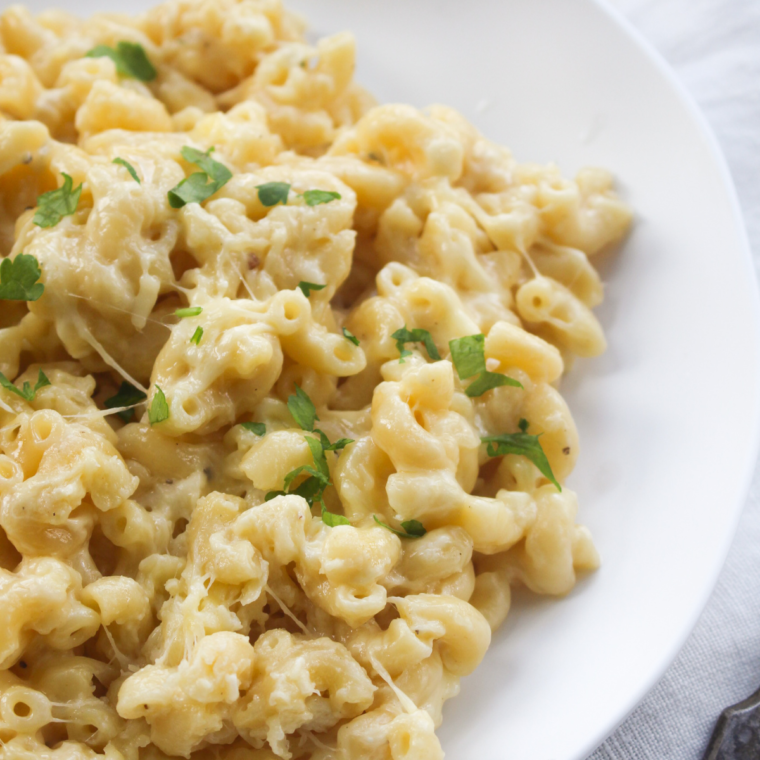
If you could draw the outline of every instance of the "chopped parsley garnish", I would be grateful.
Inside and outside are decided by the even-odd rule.
[[[311,453],[314,465],[303,465],[296,468],[286,475],[283,482],[283,490],[271,491],[266,494],[265,501],[289,493],[301,496],[311,506],[316,502],[322,502],[322,520],[329,526],[350,523],[345,517],[328,512],[324,504],[324,492],[331,483],[329,469],[325,455],[325,451],[338,451],[354,441],[343,438],[332,444],[321,430],[314,430],[314,422],[318,419],[315,408],[308,395],[296,384],[296,393],[288,398],[288,407],[293,417],[304,431],[316,433],[319,437],[306,436],[305,439]],[[290,487],[298,476],[305,473],[309,476],[291,491]],[[263,424],[261,424],[263,436]]]
[[[117,43],[115,49],[106,45],[99,45],[86,53],[86,57],[96,58],[101,57],[108,57],[115,63],[117,71],[120,75],[146,82],[154,80],[158,73],[146,55],[144,48],[140,44],[121,41]]]
[[[401,537],[412,539],[424,536],[427,532],[423,525],[418,521],[414,519],[402,522],[401,526],[403,530],[399,530],[379,520],[376,515],[372,515],[376,523]]]
[[[36,301],[44,293],[44,285],[38,282],[41,272],[37,259],[31,255],[20,253],[14,259],[4,258],[0,264],[0,300]]]
[[[322,475],[321,472],[310,465],[303,465],[293,470],[286,475],[283,481],[285,492],[289,492],[290,487],[292,483],[301,473],[308,473],[311,477],[304,481],[299,487],[302,491],[297,489],[293,492],[301,495],[311,503],[314,497],[322,491],[329,483],[329,474],[325,479]]]
[[[202,327],[198,326],[191,337],[190,342],[198,346],[203,336],[204,331]]]
[[[315,407],[307,394],[295,383],[296,391],[294,395],[289,396],[287,403],[288,408],[293,418],[299,426],[304,430],[310,432],[314,431],[314,422],[319,420]]]
[[[522,384],[514,379],[502,374],[488,371],[486,367],[484,348],[485,335],[479,334],[456,339],[449,342],[451,357],[460,379],[464,380],[474,376],[478,376],[465,390],[466,395],[472,398],[480,396],[494,388],[506,385],[523,388]]]
[[[423,344],[430,358],[434,360],[440,360],[441,357],[434,343],[431,335],[429,331],[419,328],[409,330],[405,326],[395,331],[391,336],[396,342],[397,347],[400,353],[400,363],[404,363],[404,357],[412,355],[411,351],[405,348],[405,344],[417,342]]]
[[[353,439],[342,438],[332,444],[322,430],[317,429],[313,431],[319,435],[321,446],[324,451],[337,451],[354,442]]]
[[[26,401],[31,403],[34,399],[38,390],[43,387],[51,385],[49,380],[42,370],[39,370],[37,383],[32,387],[28,381],[25,381],[21,389],[17,387],[0,371],[0,386],[14,393]]]
[[[319,473],[318,477],[325,483],[325,485],[329,484],[330,473],[321,443],[319,440],[307,436],[306,440]]]
[[[504,386],[509,386],[523,388],[522,384],[518,381],[503,374],[486,371],[479,376],[466,388],[465,392],[468,397],[474,398],[482,395],[493,388]]]
[[[220,186],[224,184],[231,179],[232,174],[227,167],[211,158],[209,155],[215,151],[214,145],[204,152],[189,146],[184,146],[180,151],[183,158],[187,161],[196,165],[212,180],[221,183]]]
[[[64,184],[59,188],[40,195],[37,200],[38,208],[33,219],[34,224],[43,228],[53,227],[65,216],[74,214],[77,208],[82,189],[81,183],[77,188],[72,190],[73,180],[68,174],[62,173]]]
[[[258,197],[263,206],[268,207],[273,207],[280,203],[287,205],[288,196],[291,188],[290,183],[280,182],[270,182],[256,186],[258,193]]]
[[[343,327],[342,332],[345,338],[354,344],[354,345],[359,346],[360,342],[358,338],[350,332],[347,328]]]
[[[264,436],[266,432],[266,428],[265,423],[257,422],[244,422],[240,424],[244,429],[253,433],[258,436]]]
[[[115,395],[105,400],[104,404],[106,408],[112,408],[129,407],[144,401],[148,398],[145,393],[128,382],[123,381]],[[134,409],[125,409],[117,413],[120,418],[126,422],[130,422],[134,415]]]
[[[183,308],[176,309],[174,313],[177,317],[181,318],[192,317],[200,315],[203,311],[202,307],[189,307]]]
[[[150,425],[154,425],[169,419],[169,407],[165,395],[160,387],[156,385],[156,390],[149,408],[148,414]]]
[[[308,206],[315,206],[328,203],[332,201],[341,199],[341,195],[336,192],[315,189],[313,190],[308,190],[303,193],[303,198]]]
[[[232,173],[227,167],[211,158],[210,154],[215,150],[213,146],[204,152],[185,145],[180,151],[183,158],[190,163],[194,164],[200,168],[201,172],[195,172],[168,191],[169,204],[173,208],[180,208],[189,203],[195,202],[200,203],[213,195],[233,177]]]
[[[528,429],[529,425],[528,419],[522,418],[518,421],[518,426],[522,433],[526,433]]]
[[[532,435],[523,432],[511,434],[503,434],[481,438],[482,442],[488,444],[487,453],[491,457],[513,454],[525,456],[538,468],[541,473],[561,491],[561,487],[554,475],[548,460],[541,446],[538,435]]]
[[[344,516],[329,512],[326,508],[324,502],[322,502],[321,509],[322,522],[330,527],[335,527],[341,525],[350,525],[350,521]]]
[[[319,446],[319,451],[336,451],[342,449],[347,445],[354,442],[353,439],[342,438],[332,444],[322,430],[314,429],[314,422],[319,421],[314,404],[309,397],[299,386],[295,384],[296,393],[288,398],[287,406],[293,418],[302,429],[308,432],[314,432],[319,436],[319,440],[307,437],[307,442],[311,448],[316,460],[317,456],[315,446]]]
[[[309,446],[315,466],[303,465],[293,470],[286,475],[283,482],[284,490],[268,492],[264,500],[269,500],[275,496],[290,493],[301,496],[311,505],[316,501],[322,501],[324,490],[331,484],[329,470],[320,441],[310,437],[306,437],[306,441]],[[303,473],[310,475],[299,486],[292,491],[289,490],[294,480]]]
[[[129,162],[122,158],[118,157],[113,159],[112,163],[120,165],[127,169],[132,178],[139,184],[141,184],[141,180],[137,174],[135,169]]]
[[[486,371],[484,348],[485,336],[481,334],[477,334],[449,341],[452,359],[460,379],[466,379]]]
[[[304,294],[308,299],[312,290],[318,291],[323,289],[327,286],[304,281],[300,281],[297,287],[301,289]]]

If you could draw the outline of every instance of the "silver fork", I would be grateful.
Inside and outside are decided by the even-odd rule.
[[[743,701],[724,710],[717,722],[706,753],[703,760],[760,760],[760,689]]]

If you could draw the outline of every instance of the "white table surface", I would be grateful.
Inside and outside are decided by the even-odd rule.
[[[721,709],[744,698],[760,687],[760,471],[756,474],[729,557],[709,603],[683,650],[658,684],[612,736],[588,760],[700,760]],[[669,62],[706,115],[719,140],[734,177],[750,237],[756,269],[760,271],[760,0],[608,0],[650,41]]]

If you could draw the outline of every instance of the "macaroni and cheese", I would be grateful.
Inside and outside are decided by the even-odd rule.
[[[0,702],[0,757],[15,760],[156,760],[169,757],[226,760],[436,760],[444,756],[435,733],[444,701],[457,694],[459,679],[476,669],[510,606],[510,588],[519,583],[539,594],[562,595],[599,562],[589,531],[576,523],[576,494],[562,486],[578,458],[578,433],[557,384],[573,358],[597,356],[606,344],[593,310],[603,295],[593,256],[622,238],[632,219],[605,170],[586,169],[566,180],[555,166],[521,165],[450,108],[379,105],[354,80],[354,38],[346,32],[307,45],[301,19],[273,0],[170,0],[139,17],[104,13],[83,21],[58,10],[34,16],[18,5],[0,14]]]

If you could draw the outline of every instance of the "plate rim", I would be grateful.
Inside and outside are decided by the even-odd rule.
[[[693,123],[706,141],[706,146],[720,174],[722,186],[729,200],[740,253],[739,258],[746,275],[745,287],[753,317],[753,341],[750,355],[756,369],[760,368],[760,285],[755,267],[746,223],[733,176],[720,143],[706,115],[667,59],[624,13],[607,0],[582,0],[589,3],[621,29],[664,78],[673,94],[687,110]],[[709,583],[704,584],[699,602],[682,622],[679,631],[668,650],[660,655],[659,661],[643,684],[631,693],[628,707],[611,725],[599,730],[590,738],[582,752],[574,756],[574,760],[585,760],[604,744],[644,701],[678,658],[695,629],[713,594],[735,540],[739,522],[745,510],[752,483],[758,470],[760,455],[760,389],[755,389],[751,414],[747,415],[754,423],[754,431],[745,460],[738,469],[742,474],[738,491],[743,496],[733,507],[724,539],[713,553]]]

